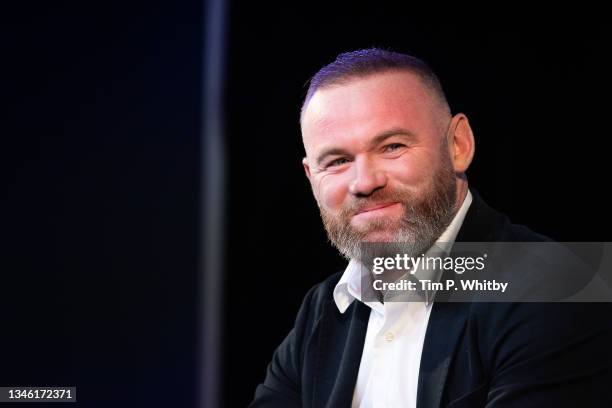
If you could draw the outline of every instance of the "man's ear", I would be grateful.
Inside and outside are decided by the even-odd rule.
[[[311,179],[311,175],[310,168],[308,164],[307,157],[304,157],[302,161],[303,166],[305,171],[306,176],[309,180]]]
[[[475,151],[475,143],[473,133],[466,115],[459,113],[452,118],[448,137],[448,144],[453,165],[454,171],[457,173],[465,173],[472,161]]]

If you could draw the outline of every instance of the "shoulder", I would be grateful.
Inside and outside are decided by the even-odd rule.
[[[506,216],[506,227],[504,230],[504,234],[505,240],[501,241],[508,242],[552,242],[553,239],[542,234],[535,232],[526,226],[519,224],[513,224]]]
[[[508,216],[489,206],[475,189],[470,189],[473,198],[472,203],[469,208],[456,240],[466,242],[540,242],[553,241],[549,237],[533,231],[526,226],[517,224],[511,222]]]
[[[612,341],[612,311],[610,303],[503,303],[493,304],[480,303],[473,308],[474,317],[480,321],[478,337],[482,344],[489,344],[484,351],[483,360],[489,362],[488,371],[495,373],[502,373],[528,362],[540,362],[533,365],[543,378],[552,372],[556,375],[571,375],[577,371],[586,372],[597,370],[612,370],[612,351],[609,346]]]
[[[335,287],[342,275],[342,270],[333,274],[321,282],[313,286],[306,294],[302,305],[302,309],[306,309],[315,316],[320,316],[326,304],[333,301],[333,292]]]

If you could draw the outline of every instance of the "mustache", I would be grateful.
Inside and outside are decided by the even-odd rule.
[[[399,203],[403,205],[409,205],[415,198],[415,194],[407,190],[389,189],[382,189],[377,191],[366,197],[361,197],[353,198],[341,211],[343,217],[349,217],[357,214],[369,208],[375,207],[380,205],[392,203]]]

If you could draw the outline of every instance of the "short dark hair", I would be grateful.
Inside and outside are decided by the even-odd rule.
[[[300,119],[303,115],[304,109],[316,91],[320,89],[334,85],[343,84],[357,78],[362,78],[373,74],[392,71],[405,71],[415,74],[429,90],[433,91],[435,95],[439,97],[442,103],[448,106],[447,100],[438,77],[426,62],[414,56],[377,48],[368,48],[339,54],[333,62],[320,69],[309,81],[308,89],[301,108]]]

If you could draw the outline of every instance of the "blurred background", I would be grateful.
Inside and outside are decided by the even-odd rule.
[[[609,26],[587,16],[504,19],[497,13],[487,18],[441,18],[439,14],[412,11],[410,4],[394,8],[349,6],[341,9],[309,3],[274,6],[240,0],[166,2],[157,0],[146,2],[16,4],[2,16],[2,153],[0,292],[0,386],[77,386],[78,407],[149,407],[246,406],[263,376],[274,349],[289,331],[306,290],[346,265],[328,244],[301,165],[302,151],[298,114],[308,78],[342,51],[377,46],[414,54],[428,61],[440,77],[453,111],[466,113],[476,134],[477,153],[467,178],[489,204],[536,231],[564,241],[607,241],[610,229],[606,191],[610,175],[608,151]]]

